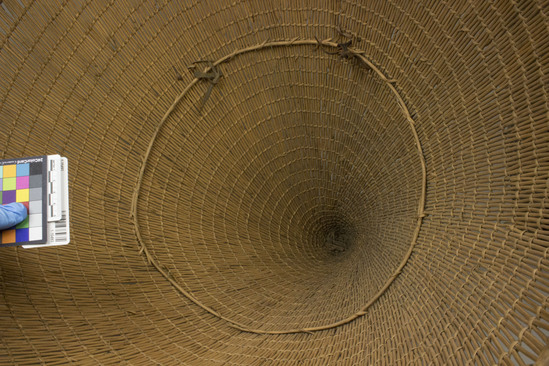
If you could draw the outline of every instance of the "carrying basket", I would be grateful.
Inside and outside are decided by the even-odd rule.
[[[546,362],[549,331],[549,58],[549,5],[542,1],[318,1],[42,1],[0,0],[0,150],[3,158],[53,154],[68,156],[71,223],[71,242],[68,246],[35,249],[5,248],[0,251],[0,364],[262,365],[266,364],[341,365],[527,365]]]

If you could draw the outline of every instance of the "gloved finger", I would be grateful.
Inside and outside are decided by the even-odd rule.
[[[26,207],[22,203],[14,202],[4,205],[0,205],[0,230],[2,230],[16,225],[24,220],[28,215]]]

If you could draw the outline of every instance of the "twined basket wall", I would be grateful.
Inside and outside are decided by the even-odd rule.
[[[0,250],[0,364],[189,364],[194,365],[327,364],[442,364],[531,364],[544,355],[549,333],[549,148],[548,87],[549,5],[543,1],[307,1],[37,1],[12,0],[0,2],[0,149],[3,158],[56,153],[69,157],[72,241],[69,246],[34,250],[11,248]]]

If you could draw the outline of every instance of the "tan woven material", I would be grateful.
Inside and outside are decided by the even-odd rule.
[[[11,247],[0,251],[0,364],[188,364],[192,365],[343,364],[529,365],[546,358],[549,336],[549,100],[548,90],[549,6],[546,2],[381,2],[347,1],[302,2],[148,1],[29,2],[14,0],[0,3],[0,149],[3,158],[56,153],[69,157],[72,242],[66,247],[26,250]]]

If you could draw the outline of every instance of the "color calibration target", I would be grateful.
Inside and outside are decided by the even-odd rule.
[[[0,246],[21,245],[27,243],[31,243],[38,244],[46,241],[46,225],[47,221],[46,212],[46,208],[47,156],[42,157],[8,160],[2,161],[0,167],[0,203],[2,205],[14,202],[20,202],[28,209],[28,216],[24,221],[13,227],[1,231],[0,240]]]

